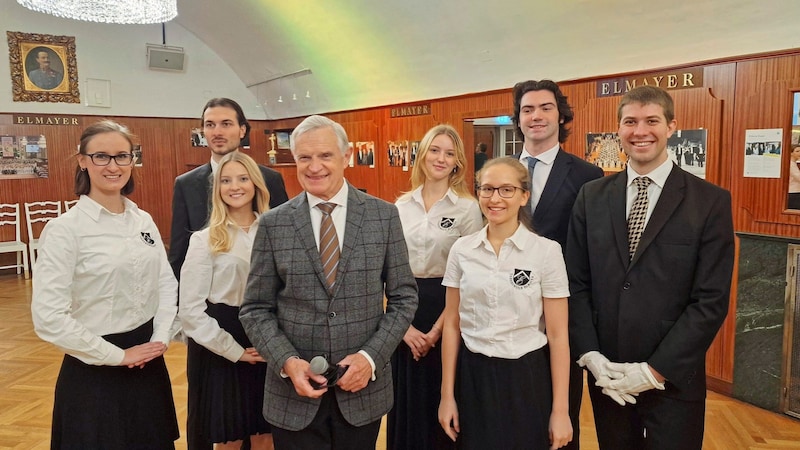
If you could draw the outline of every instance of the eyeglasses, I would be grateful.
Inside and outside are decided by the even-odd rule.
[[[85,154],[91,159],[93,164],[99,166],[105,166],[109,165],[112,159],[113,159],[118,166],[128,166],[132,164],[133,160],[133,154],[129,153],[122,153],[115,155],[111,155],[103,153],[95,153],[93,154]]]
[[[520,190],[524,191],[524,189],[519,187],[513,186],[506,186],[494,187],[483,185],[484,186],[479,186],[477,190],[480,197],[485,198],[491,198],[496,190],[501,198],[512,198],[515,194],[516,190]]]

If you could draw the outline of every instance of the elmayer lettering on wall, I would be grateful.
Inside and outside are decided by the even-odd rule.
[[[425,115],[429,115],[431,112],[430,104],[423,104],[421,105],[413,105],[394,108],[391,108],[390,113],[390,118],[403,117]]]
[[[606,97],[622,95],[636,87],[644,85],[657,86],[667,90],[673,90],[703,87],[703,68],[695,68],[695,69],[640,75],[636,76],[606,79],[597,81],[596,87],[597,91],[597,97]]]
[[[75,126],[79,126],[79,122],[78,117],[64,116],[58,116],[21,114],[13,116],[13,123],[16,125],[56,125]]]

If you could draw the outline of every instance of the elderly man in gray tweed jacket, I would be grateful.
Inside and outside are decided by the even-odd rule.
[[[418,302],[416,284],[408,263],[408,254],[397,210],[394,205],[360,192],[344,180],[344,170],[350,158],[347,134],[341,125],[322,116],[310,116],[293,131],[290,144],[297,166],[297,177],[305,192],[261,216],[252,252],[251,270],[240,317],[249,338],[271,368],[265,383],[264,416],[272,425],[276,449],[374,449],[382,416],[390,410],[393,402],[390,357],[410,324]],[[331,363],[348,369],[331,387],[315,388],[327,378],[313,372],[309,360],[322,355]]]

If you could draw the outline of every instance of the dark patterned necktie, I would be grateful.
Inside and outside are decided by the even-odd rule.
[[[336,278],[336,272],[339,260],[340,252],[337,234],[331,215],[332,211],[337,205],[333,203],[321,203],[317,205],[322,213],[322,218],[319,233],[320,233],[319,248],[320,255],[324,273],[326,278],[329,290],[333,290]]]
[[[648,197],[647,190],[652,181],[649,177],[636,177],[634,183],[639,191],[632,205],[628,219],[629,258],[632,259],[636,251],[645,227],[645,221],[648,208]]]
[[[533,214],[532,196],[534,168],[539,161],[536,157],[527,157],[527,164],[530,182],[529,191],[530,194],[527,206],[531,210],[531,214]]]

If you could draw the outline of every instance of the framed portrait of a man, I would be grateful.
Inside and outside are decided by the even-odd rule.
[[[78,79],[74,37],[14,32],[8,31],[7,36],[8,40],[13,98],[14,101],[23,101],[80,103],[80,96],[78,88]]]

